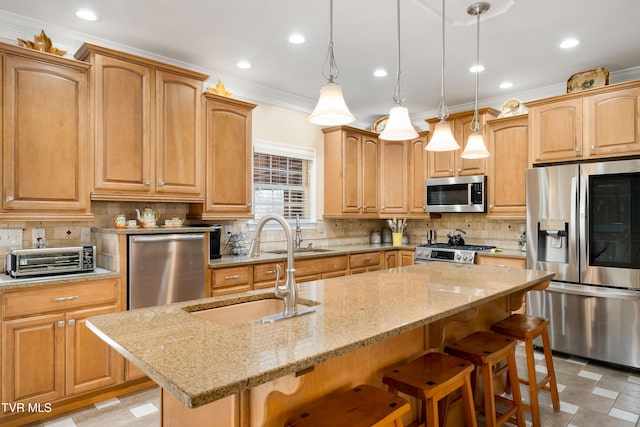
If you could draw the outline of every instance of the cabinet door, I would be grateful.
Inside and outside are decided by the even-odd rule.
[[[86,71],[31,59],[6,55],[4,59],[3,144],[3,186],[4,192],[3,209],[14,211],[64,211],[87,212],[89,208],[89,199],[87,173],[88,153],[88,123],[87,76]]]
[[[53,314],[51,315],[37,316],[3,322],[2,373],[2,402],[51,402],[64,396],[64,391],[65,323],[64,314]]]
[[[116,384],[122,381],[123,363],[123,358],[86,326],[86,317],[110,313],[118,311],[116,305],[75,311],[66,314],[66,376],[65,387],[67,396],[97,389],[106,386]]]
[[[398,250],[399,262],[399,266],[406,266],[413,265],[414,263],[414,255],[415,255],[414,251],[404,250],[400,250],[399,252]]]
[[[385,254],[385,269],[394,268],[398,266],[398,251],[386,251]]]
[[[469,115],[455,120],[455,135],[461,149],[455,152],[456,154],[455,172],[457,176],[478,175],[484,175],[486,171],[486,159],[467,159],[460,157],[466,145],[469,137],[472,133],[471,124],[473,120],[473,115]],[[483,115],[479,115],[479,119],[482,125],[484,121]],[[480,131],[485,135],[483,126],[482,126]]]
[[[205,130],[206,158],[206,183],[205,210],[212,213],[235,214],[246,216],[251,215],[252,187],[252,124],[251,107],[243,107],[208,99],[205,103],[206,126]]]
[[[529,129],[533,163],[557,160],[568,160],[582,157],[582,99],[578,98],[532,107],[529,111]]]
[[[502,119],[487,125],[488,147],[490,153],[488,173],[488,204],[487,217],[525,219],[526,215],[526,178],[528,143],[528,120],[526,115],[516,118]]]
[[[430,151],[428,154],[428,172],[430,178],[438,178],[455,176],[455,151],[448,151],[438,152]],[[458,141],[459,145],[460,141]]]
[[[590,156],[600,156],[634,154],[640,153],[640,88],[632,88],[587,97],[584,99],[585,119],[584,151]]]
[[[164,71],[156,71],[156,78],[156,154],[156,173],[155,192],[162,193],[198,197],[202,197],[202,178],[203,156],[201,136],[201,104],[202,82],[196,79]]]
[[[150,192],[153,178],[152,174],[151,105],[151,71],[148,67],[98,54],[96,54],[93,73],[94,81],[93,87],[95,100],[95,165],[94,192],[139,193],[146,194]]]
[[[425,182],[428,176],[427,171],[428,154],[425,148],[427,144],[427,135],[422,135],[417,139],[410,141],[409,148],[409,213],[418,214],[424,214],[426,210],[425,191]]]
[[[342,210],[343,213],[360,213],[362,204],[362,160],[361,137],[358,133],[350,131],[345,131],[343,136],[342,155],[342,175],[343,179]]]
[[[381,196],[380,213],[387,214],[406,214],[408,210],[408,141],[382,141],[380,144],[380,173],[381,177],[380,184],[380,192]]]
[[[362,138],[362,162],[361,166],[362,176],[362,213],[377,213],[379,209],[378,178],[378,140],[375,138],[364,136]]]

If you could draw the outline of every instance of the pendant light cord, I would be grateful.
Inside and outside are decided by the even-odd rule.
[[[442,28],[441,30],[442,34],[441,67],[441,93],[440,102],[437,110],[438,116],[442,121],[446,121],[449,114],[448,109],[446,105],[445,90],[445,0],[442,0]]]
[[[330,33],[328,49],[327,55],[322,69],[322,76],[330,83],[334,83],[338,76],[338,68],[335,59],[333,47],[334,44],[333,39],[333,0],[330,0]]]
[[[476,51],[477,55],[475,78],[475,99],[474,116],[472,121],[470,125],[471,129],[474,133],[479,133],[480,129],[480,125],[478,113],[478,87],[479,77],[480,69],[479,71],[480,63],[479,59],[480,43],[480,16],[482,12],[478,10],[476,11],[477,23],[477,36]]]
[[[396,82],[393,93],[393,98],[394,102],[398,105],[402,104],[406,98],[406,96],[403,96],[404,89],[402,88],[401,73],[401,54],[400,31],[400,0],[397,0],[397,75]]]

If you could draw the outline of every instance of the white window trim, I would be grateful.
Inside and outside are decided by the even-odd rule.
[[[261,153],[273,155],[298,158],[311,161],[309,173],[310,220],[301,221],[301,229],[316,229],[316,207],[317,183],[316,165],[317,161],[315,148],[298,146],[260,139],[253,139],[253,153]],[[265,225],[265,230],[275,230],[282,228],[273,221]],[[251,220],[247,223],[249,231],[254,231],[258,221],[256,220]],[[289,219],[292,229],[295,225],[295,221]],[[253,169],[252,171],[252,182],[253,180]],[[253,157],[252,159],[252,169],[253,167]],[[253,187],[252,189],[252,198],[253,196]]]

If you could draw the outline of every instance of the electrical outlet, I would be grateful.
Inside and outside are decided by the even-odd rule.
[[[46,242],[45,231],[45,229],[40,228],[38,229],[32,229],[32,245],[33,247],[37,247],[44,246]]]
[[[230,236],[232,233],[232,225],[225,225],[224,227],[226,236]]]
[[[0,231],[0,247],[15,248],[22,248],[22,229],[5,229]]]
[[[82,244],[90,244],[91,242],[91,229],[88,227],[82,227],[80,233],[80,240]]]

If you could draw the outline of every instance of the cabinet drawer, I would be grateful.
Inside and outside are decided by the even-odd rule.
[[[281,270],[280,274],[281,278],[285,278],[285,265],[284,261],[279,263],[274,263],[258,264],[254,265],[253,270],[254,283],[262,282],[267,281],[275,281],[276,275],[276,265],[279,265]]]
[[[118,280],[98,281],[63,285],[52,287],[23,290],[4,294],[2,298],[3,314],[5,318],[56,311],[60,311],[78,307],[116,302],[118,295]]]
[[[381,252],[370,252],[368,253],[354,254],[350,255],[350,267],[351,269],[355,268],[376,266],[381,264]]]
[[[341,256],[334,256],[311,259],[300,260],[295,262],[296,278],[310,275],[319,274],[332,271],[345,270],[347,269],[347,258],[346,254]]]
[[[212,287],[217,288],[230,286],[234,286],[252,283],[250,282],[251,276],[251,266],[240,266],[234,267],[215,269],[212,272]]]

